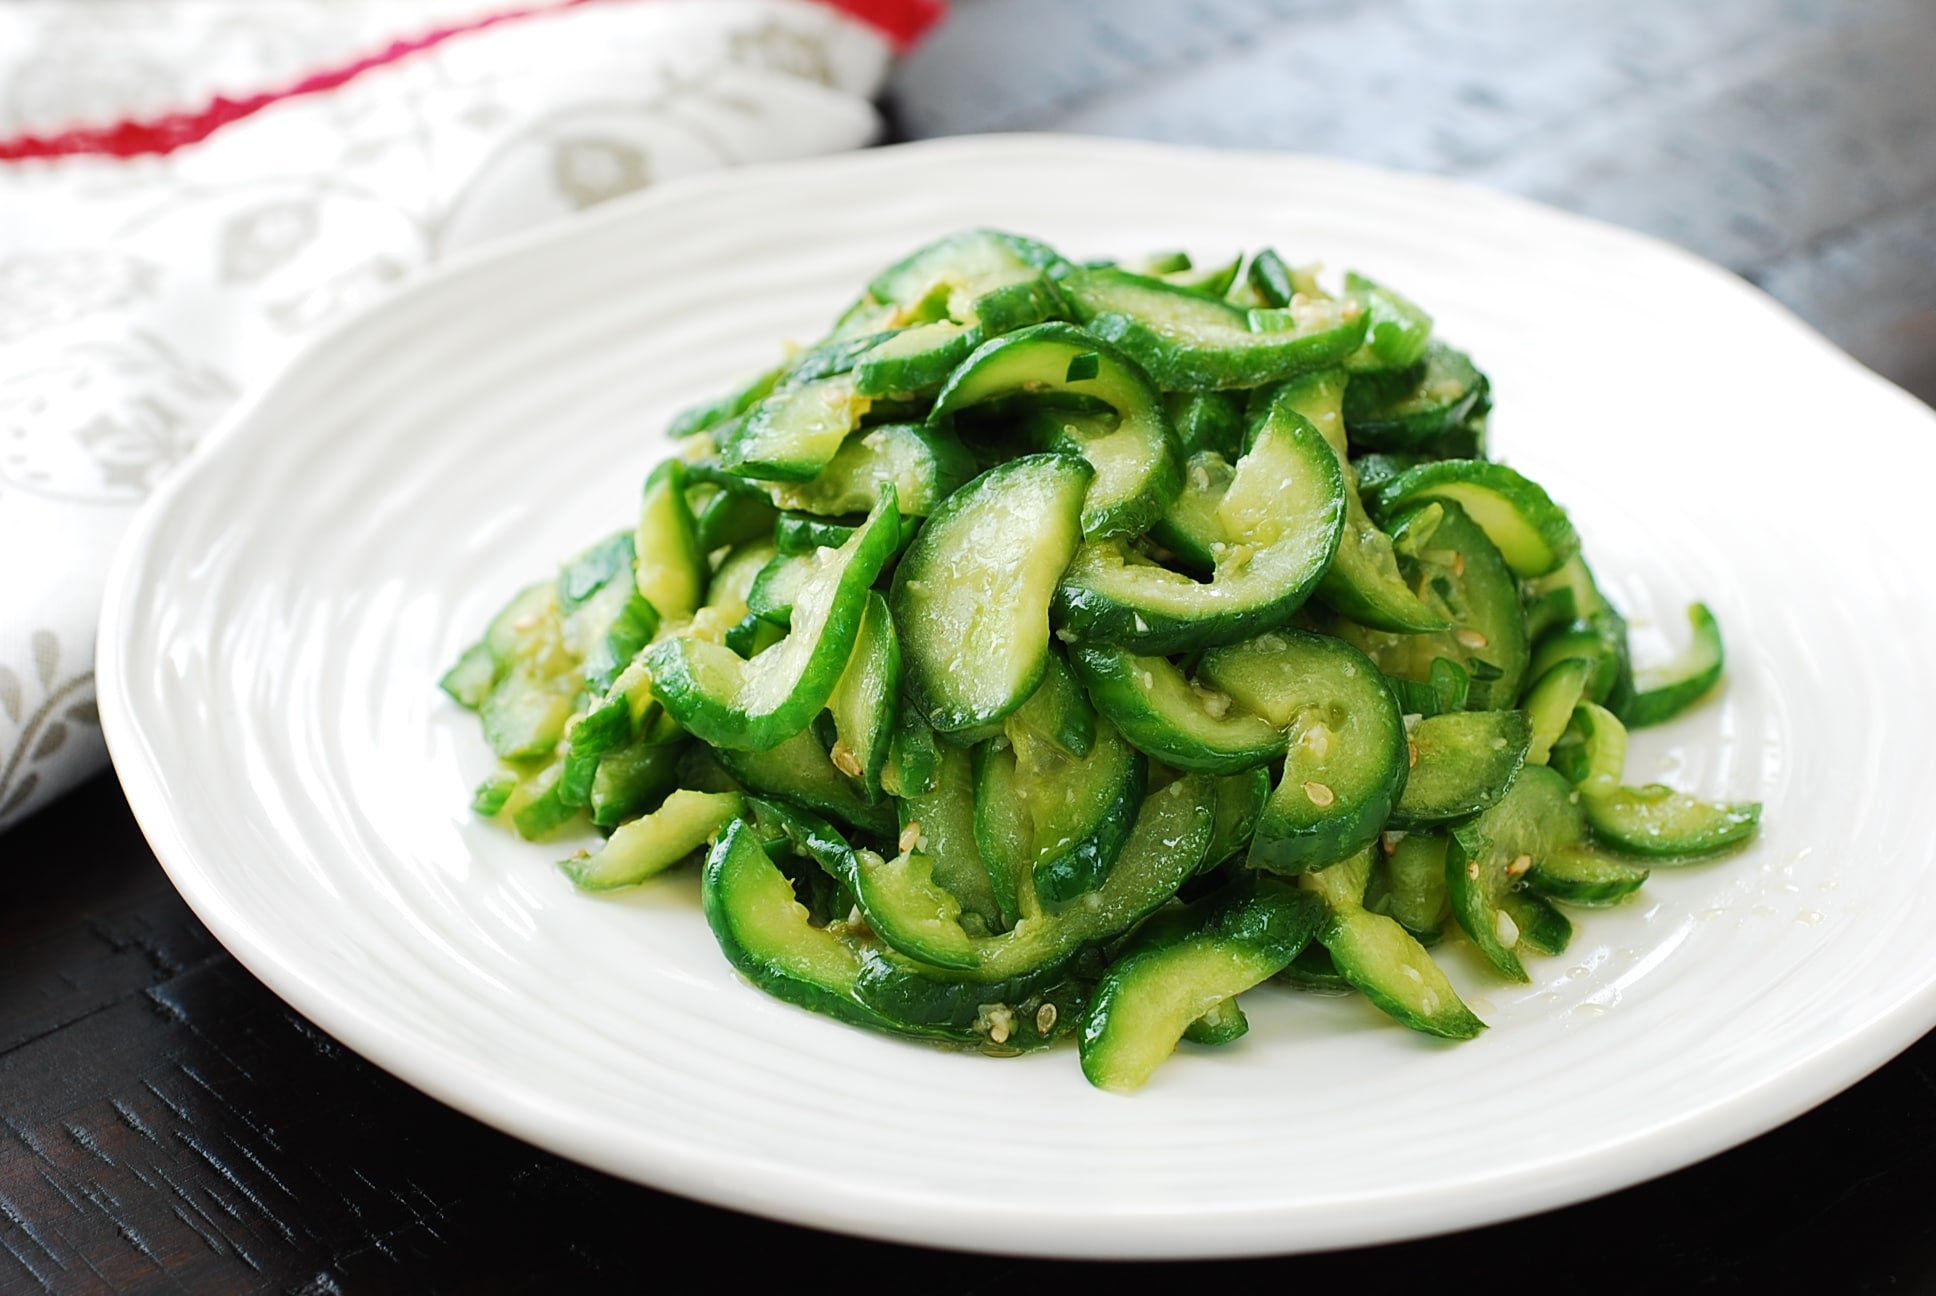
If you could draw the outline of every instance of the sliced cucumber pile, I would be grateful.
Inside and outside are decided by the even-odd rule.
[[[476,713],[500,765],[471,803],[534,841],[591,828],[605,841],[560,863],[583,891],[635,887],[699,861],[704,914],[732,966],[771,995],[858,1026],[1005,1056],[1075,1039],[1085,1076],[1111,1091],[1139,1088],[1177,1048],[1248,1048],[1240,993],[1343,992],[1423,1035],[1466,1040],[1484,1029],[1427,949],[1441,939],[1466,939],[1501,977],[1528,980],[1527,960],[1565,948],[1571,908],[1621,904],[1657,869],[1715,856],[1756,834],[1759,804],[1718,804],[1624,778],[1628,727],[1664,722],[1708,696],[1722,679],[1721,629],[1705,606],[1691,608],[1692,649],[1635,682],[1624,621],[1595,584],[1569,517],[1541,486],[1485,455],[1490,382],[1409,297],[1355,272],[1336,294],[1271,251],[1197,268],[1184,254],[1077,265],[1030,238],[974,229],[924,247],[881,272],[814,346],[672,421],[680,452],[648,476],[637,520],[516,594],[441,680],[451,699]]]

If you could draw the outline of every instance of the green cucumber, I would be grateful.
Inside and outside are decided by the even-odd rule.
[[[1144,654],[1160,654],[1235,642],[1283,622],[1300,607],[1322,577],[1338,547],[1345,515],[1345,488],[1337,460],[1315,427],[1296,413],[1275,406],[1259,426],[1217,508],[1228,541],[1207,584],[1147,561],[1118,542],[1089,543],[1081,547],[1056,593],[1056,608],[1065,626],[1079,639],[1114,644]]]
[[[901,560],[894,577],[889,603],[902,634],[910,695],[926,722],[943,732],[965,729],[1005,717],[1029,698],[1045,671],[1049,645],[1049,603],[1079,541],[1082,500],[1094,471],[1083,461],[1069,456],[1037,455],[1015,459],[980,476],[948,499],[929,520]]]
[[[1178,911],[1174,922],[1160,924],[1160,930],[1139,932],[1100,982],[1079,1040],[1083,1073],[1096,1087],[1124,1093],[1141,1087],[1174,1050],[1188,1027],[1217,1005],[1279,973],[1310,940],[1323,918],[1323,907],[1305,892],[1265,879],[1249,887],[1211,897]]]
[[[1620,788],[1583,797],[1587,819],[1596,838],[1617,849],[1637,855],[1659,858],[1697,858],[1717,853],[1751,839],[1757,831],[1762,807],[1759,802],[1723,803],[1705,801],[1657,784]]]
[[[872,512],[890,485],[903,518],[926,517],[970,480],[977,471],[973,457],[957,439],[943,431],[919,423],[888,423],[874,426],[845,441],[817,473],[802,481],[768,483],[768,493],[778,509],[826,517]]]
[[[1711,691],[1720,680],[1724,667],[1724,653],[1719,624],[1703,604],[1695,603],[1686,610],[1693,636],[1691,646],[1681,658],[1655,671],[1637,673],[1634,682],[1636,693],[1622,716],[1629,727],[1641,727],[1665,722],[1692,706]]]
[[[869,589],[893,554],[898,539],[899,520],[891,486],[867,525],[838,550],[823,550],[812,562],[814,569],[795,595],[788,637],[748,662],[721,645],[690,637],[664,640],[645,652],[654,692],[666,710],[689,731],[717,747],[760,751],[769,749],[801,731],[827,703],[850,657],[868,602]]]
[[[889,953],[871,956],[856,989],[863,1000],[900,1020],[941,1026],[972,1022],[981,1007],[1019,989],[1025,994],[1051,984],[1084,949],[1115,938],[1172,897],[1197,870],[1212,835],[1212,790],[1208,779],[1188,775],[1145,798],[1116,865],[1089,901],[1058,913],[1022,918],[1010,931],[976,941],[979,965],[970,972],[947,972]]]
[[[1323,436],[1336,455],[1345,484],[1346,518],[1339,546],[1318,590],[1319,597],[1339,613],[1367,627],[1401,633],[1419,633],[1448,629],[1447,619],[1425,606],[1403,579],[1390,537],[1373,522],[1361,502],[1357,474],[1349,459],[1342,408],[1347,379],[1342,370],[1326,369],[1301,377],[1281,386],[1270,398],[1307,419]]]
[[[1243,311],[1189,290],[1114,269],[1076,269],[1062,283],[1078,319],[1090,330],[1132,356],[1164,391],[1257,387],[1344,359],[1362,345],[1369,319],[1355,303],[1318,303],[1282,331],[1254,332]]]
[[[1485,380],[1464,354],[1437,342],[1431,342],[1419,364],[1393,374],[1362,374],[1355,376],[1346,393],[1344,411],[1350,442],[1355,449],[1403,451],[1422,449],[1460,425],[1482,399]]]
[[[1445,860],[1450,840],[1441,832],[1412,830],[1403,834],[1387,834],[1385,911],[1423,941],[1437,938],[1448,912]]]
[[[1135,364],[1117,349],[1072,325],[1054,322],[1034,326],[985,342],[953,373],[937,398],[930,420],[940,420],[981,404],[1021,394],[1098,401],[1116,412],[1114,425],[1100,425],[1090,419],[1049,417],[1036,439],[1039,448],[1079,454],[1095,469],[1084,504],[1082,526],[1087,538],[1140,533],[1171,504],[1181,486],[1182,456],[1159,395]]]
[[[707,857],[702,884],[703,910],[723,953],[734,968],[772,996],[852,1024],[892,1033],[943,1036],[944,1032],[918,1030],[862,1003],[855,990],[863,965],[862,957],[830,929],[813,926],[791,883],[761,847],[752,825],[735,819],[720,836]]]
[[[1322,868],[1357,852],[1376,837],[1400,798],[1408,772],[1405,728],[1395,700],[1380,673],[1360,653],[1338,640],[1286,629],[1205,653],[1199,667],[1199,678],[1287,734],[1287,746],[1282,775],[1259,820],[1248,858],[1252,867],[1290,873]]]
[[[1370,318],[1364,346],[1346,360],[1347,367],[1355,372],[1406,369],[1423,358],[1433,327],[1432,317],[1406,297],[1352,270],[1345,276],[1346,295],[1363,303]]]
[[[683,466],[676,460],[665,461],[647,477],[639,521],[634,534],[637,592],[648,601],[662,622],[675,621],[690,617],[699,606],[705,586],[705,555],[698,542],[697,525],[685,496],[686,477]]]
[[[1411,771],[1390,822],[1395,827],[1411,827],[1463,818],[1488,808],[1504,796],[1528,757],[1530,726],[1526,713],[1518,711],[1451,712],[1421,719],[1409,731]]]
[[[997,878],[998,894],[1013,888],[1019,913],[1025,916],[1041,910],[1056,912],[1094,891],[1109,872],[1128,835],[1147,780],[1147,761],[1105,722],[1100,722],[1088,755],[1076,759],[1055,744],[1014,723],[1007,727],[1006,740],[986,743],[976,753],[976,836],[982,857]]]
[[[1395,919],[1358,906],[1334,906],[1318,936],[1340,974],[1376,1007],[1412,1030],[1446,1039],[1471,1039],[1485,1029],[1485,1023],[1474,1015],[1422,945]]]
[[[1544,766],[1524,766],[1507,795],[1485,811],[1453,829],[1445,863],[1448,894],[1455,919],[1482,954],[1509,980],[1530,981],[1517,950],[1522,943],[1544,952],[1563,942],[1563,918],[1520,890],[1530,868],[1560,849],[1580,845],[1586,837],[1586,820],[1579,794],[1560,776]]]
[[[1020,917],[1018,899],[1011,885],[998,891],[995,876],[983,859],[977,841],[976,786],[970,753],[946,745],[933,749],[934,779],[928,787],[904,791],[898,804],[900,835],[929,859],[932,878],[958,900],[964,911],[966,928],[979,924],[982,934],[1004,930]],[[1004,884],[1012,880],[1004,873]]]
[[[1497,709],[1513,703],[1528,672],[1528,649],[1518,581],[1485,534],[1451,501],[1430,501],[1405,510],[1394,519],[1391,533],[1423,603],[1452,622],[1450,630],[1402,636],[1368,629],[1345,620],[1333,631],[1368,654],[1386,674],[1418,683],[1431,682],[1434,663],[1444,659],[1462,668],[1470,682],[1466,706],[1474,710]]]
[[[1141,657],[1119,648],[1076,645],[1070,658],[1096,706],[1137,749],[1180,770],[1225,775],[1265,765],[1284,753],[1286,738],[1282,731],[1233,702],[1229,696],[1192,684],[1179,668],[1163,657]]]
[[[598,891],[638,885],[699,851],[742,813],[743,799],[737,794],[680,790],[671,792],[658,810],[620,825],[595,853],[582,852],[562,862],[561,869],[581,890]]]
[[[872,403],[857,392],[851,372],[782,387],[760,401],[720,449],[721,461],[730,472],[753,479],[789,482],[809,481],[826,468]]]
[[[1525,876],[1528,884],[1550,899],[1583,906],[1603,906],[1615,904],[1637,891],[1649,876],[1649,871],[1611,857],[1589,846],[1576,845],[1562,848],[1549,853],[1533,865]]]
[[[745,789],[834,817],[878,838],[885,838],[896,830],[892,806],[868,803],[830,760],[825,747],[810,729],[804,729],[771,749],[756,751],[720,747],[711,750],[717,764]]]
[[[1528,579],[1553,573],[1579,550],[1579,538],[1567,516],[1538,485],[1502,464],[1478,460],[1448,459],[1417,465],[1384,484],[1377,493],[1374,510],[1383,517],[1429,499],[1452,500],[1484,531],[1517,576]]]
[[[851,655],[826,703],[838,735],[828,754],[834,765],[858,784],[865,798],[876,801],[882,794],[881,775],[887,760],[891,739],[898,726],[902,673],[900,645],[884,597],[870,591]]]

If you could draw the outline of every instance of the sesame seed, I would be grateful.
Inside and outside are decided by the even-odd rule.
[[[1452,572],[1455,577],[1461,577],[1465,574],[1466,560],[1462,552],[1455,551],[1451,567]]]
[[[1502,911],[1496,915],[1495,928],[1496,934],[1501,944],[1509,948],[1517,944],[1520,933],[1518,927],[1509,914]]]
[[[1331,788],[1321,782],[1313,781],[1307,781],[1302,784],[1302,789],[1309,800],[1315,805],[1322,808],[1332,805],[1336,799],[1335,794]]]
[[[1416,742],[1408,742],[1408,767],[1416,767],[1418,762],[1420,753],[1419,748]]]
[[[1058,1009],[1054,1003],[1043,1003],[1038,1010],[1036,1016],[1036,1027],[1038,1034],[1046,1036],[1055,1026],[1058,1016]]]
[[[1454,632],[1454,637],[1457,642],[1468,649],[1483,649],[1489,646],[1489,640],[1484,634],[1469,628],[1461,627]]]
[[[860,777],[864,771],[860,760],[844,741],[836,741],[830,752],[830,760],[840,772],[850,777]]]
[[[1529,870],[1533,862],[1531,854],[1519,854],[1508,866],[1506,871],[1509,876],[1521,876]]]
[[[898,848],[904,854],[913,850],[920,841],[922,836],[922,830],[919,821],[910,821],[903,829],[898,840]]]
[[[1466,871],[1468,879],[1474,881],[1478,881],[1480,874],[1480,865],[1476,859],[1468,863]]]

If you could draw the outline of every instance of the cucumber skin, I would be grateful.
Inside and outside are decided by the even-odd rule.
[[[1080,1059],[1085,1076],[1099,1088],[1122,1092],[1138,1089],[1202,1014],[1177,1021],[1156,1020],[1139,1023],[1145,1030],[1156,1029],[1169,1037],[1124,1035],[1137,1027],[1124,1021],[1133,1015],[1146,985],[1169,991],[1170,965],[1203,953],[1214,956],[1216,983],[1201,988],[1221,1002],[1280,973],[1315,936],[1324,919],[1324,905],[1313,895],[1265,878],[1253,886],[1229,890],[1185,908],[1159,915],[1105,974],[1097,988],[1080,1036]]]

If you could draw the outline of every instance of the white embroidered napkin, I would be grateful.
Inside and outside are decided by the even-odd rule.
[[[895,7],[788,0],[604,0],[505,20],[372,67],[328,92],[285,98],[165,155],[0,160],[0,828],[19,819],[105,763],[93,707],[92,656],[101,583],[116,540],[138,502],[248,386],[273,372],[316,328],[448,254],[657,182],[711,168],[860,147],[878,132],[873,108],[892,50],[881,29],[841,9],[879,14]],[[418,6],[319,0],[144,4],[0,5],[0,85],[10,89],[0,135],[179,108],[210,92],[254,90],[491,7],[468,0]],[[909,0],[900,19],[938,9]]]

